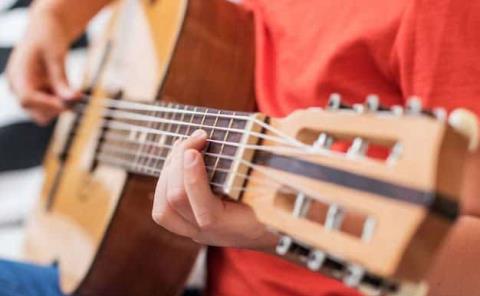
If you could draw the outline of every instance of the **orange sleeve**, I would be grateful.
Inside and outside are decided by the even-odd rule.
[[[414,95],[420,96],[428,107],[444,107],[450,110],[457,107],[466,107],[480,115],[480,0],[411,0],[405,12],[399,28],[392,55],[392,61],[394,72],[397,77],[403,96],[408,97]]]

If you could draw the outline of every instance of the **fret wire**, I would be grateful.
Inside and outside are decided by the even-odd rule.
[[[177,125],[176,133],[180,135],[181,135],[180,130],[181,130],[181,126],[182,125],[178,124]],[[183,112],[180,117],[180,120],[179,121],[183,122],[185,114]],[[181,106],[180,109],[181,110],[185,110],[185,106]],[[177,140],[180,139],[180,136],[179,136]]]
[[[189,122],[190,126],[189,124],[187,128],[186,135],[188,135],[188,137],[191,133],[190,128],[191,130],[191,126],[193,123],[194,115],[191,115]],[[195,112],[197,111],[197,107],[194,107],[193,111]]]
[[[162,122],[157,122],[155,125],[156,129],[161,130],[163,130],[165,124]],[[164,117],[164,113],[162,112],[155,112],[154,115],[158,118],[162,118]],[[159,166],[159,162],[158,160],[154,160],[153,163],[153,167],[156,168]],[[159,139],[159,135],[157,135],[153,137],[153,142],[157,143]],[[155,148],[152,150],[156,153],[158,153],[157,149]]]
[[[217,168],[220,161],[220,159],[218,156],[215,162],[213,171],[211,179],[213,181],[215,177],[216,171]],[[218,154],[222,155],[225,147],[224,143],[222,143],[219,150]],[[229,133],[228,129],[225,133],[223,140],[223,142],[226,142],[228,138]],[[233,119],[232,117],[229,121],[229,122],[228,128],[230,129],[232,127],[233,123]],[[234,115],[236,114],[234,113],[233,113]]]
[[[219,116],[216,116],[215,119],[214,124],[213,122],[212,128],[210,132],[209,138],[213,138],[214,133],[216,126],[217,128],[218,119],[219,121]],[[209,179],[212,181],[214,174],[215,173],[209,172]],[[212,144],[213,143],[209,143],[207,148],[207,152],[208,150]],[[221,113],[221,111],[217,111],[217,114],[220,115]],[[218,158],[217,159],[218,161]]]
[[[163,134],[158,136],[157,140],[161,145],[165,145],[168,143],[168,139],[171,138]],[[158,154],[164,156],[165,158],[168,154],[170,149],[168,149],[160,147],[159,150]],[[171,129],[172,123],[170,122],[168,123],[162,123],[161,130],[165,130],[168,131]],[[158,162],[158,160],[155,167],[158,167],[159,169],[163,168],[164,163],[162,162]],[[171,114],[166,114],[165,116],[170,119],[173,118],[174,114],[170,113]],[[174,104],[170,102],[165,105],[169,107],[167,108],[171,108]],[[164,114],[166,113],[161,113]]]
[[[200,126],[203,130],[204,125],[208,112],[208,108],[206,108],[202,118],[202,120],[200,124]]]
[[[179,134],[173,132],[173,130],[175,127],[175,125],[173,123],[168,125],[167,131],[173,134],[176,134],[176,136],[170,137],[166,137],[165,142],[168,145],[173,146],[174,142],[178,139],[180,135],[177,135]],[[178,113],[174,114],[173,113],[171,119],[175,120],[176,117]],[[166,157],[170,154],[170,150],[166,150],[166,152],[164,156]],[[177,109],[179,105],[180,104],[172,104],[173,108]]]
[[[147,142],[149,138],[149,134],[147,133],[146,132],[145,140],[143,144],[145,148],[141,149],[144,151],[146,147],[146,152],[151,155],[151,147],[146,145],[145,144],[146,140]],[[149,156],[147,156],[142,162],[143,165],[147,165],[147,167],[150,161],[151,161]],[[147,124],[147,127],[152,128],[154,128],[153,124],[155,123],[151,121],[150,120]],[[153,116],[155,111],[150,111],[148,112],[149,116]]]
[[[139,162],[140,153],[141,149],[141,147],[143,146],[139,145],[137,151],[137,153],[135,153],[134,158],[133,164],[134,168]],[[141,131],[130,131],[130,133],[134,133],[130,136],[133,138],[137,141],[140,141],[139,137],[141,137],[142,133]]]
[[[158,130],[163,130],[163,125],[165,124],[161,122],[157,122],[154,124],[154,128]],[[158,167],[158,159],[152,158],[151,157],[152,161],[151,166],[154,168]],[[156,111],[152,114],[157,118],[161,118],[163,117],[163,113],[161,112]],[[151,137],[152,142],[156,143],[158,140],[158,135],[153,135],[155,136]],[[157,151],[156,148],[153,148],[153,150],[156,155]]]

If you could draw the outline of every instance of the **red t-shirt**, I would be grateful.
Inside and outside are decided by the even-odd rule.
[[[467,107],[480,115],[480,39],[478,32],[480,25],[480,1],[464,0],[341,0],[246,0],[246,6],[255,13],[257,41],[257,58],[256,79],[258,103],[261,111],[274,116],[284,116],[296,109],[314,106],[324,106],[330,94],[334,92],[340,93],[350,103],[362,102],[368,94],[378,94],[385,105],[404,104],[406,98],[413,95],[420,96],[427,107],[444,107],[450,110],[458,106]],[[209,255],[209,295],[303,295],[307,296],[358,295],[354,291],[337,282],[275,257],[247,250],[212,248]]]

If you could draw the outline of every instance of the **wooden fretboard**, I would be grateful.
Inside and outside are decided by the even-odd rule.
[[[241,143],[252,114],[240,112],[226,111],[168,103],[156,103],[151,106],[161,106],[177,111],[172,112],[164,111],[128,110],[128,114],[140,115],[139,120],[122,118],[115,113],[123,114],[127,111],[113,108],[110,115],[106,117],[104,129],[96,153],[96,160],[103,163],[120,166],[133,173],[158,177],[172,146],[176,140],[192,134],[196,129],[204,129],[208,134],[210,140],[204,150],[204,159],[213,189],[219,193],[223,193],[224,186],[232,167],[239,148],[237,144]],[[155,119],[165,120],[165,122],[159,122]],[[187,110],[187,113],[178,112]]]

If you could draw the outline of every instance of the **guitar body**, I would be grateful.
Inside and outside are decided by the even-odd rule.
[[[105,36],[92,50],[91,64],[86,76],[87,86],[93,91],[90,102],[80,119],[71,114],[61,116],[45,160],[45,180],[38,206],[29,223],[26,247],[26,257],[35,262],[45,264],[58,263],[62,289],[66,294],[85,295],[176,295],[181,293],[197,254],[199,247],[189,240],[172,234],[155,224],[151,218],[151,208],[157,179],[128,173],[123,169],[95,163],[93,159],[101,129],[100,107],[94,105],[96,101],[119,91],[127,98],[147,101],[166,100],[178,103],[250,112],[255,108],[253,76],[254,59],[252,22],[249,14],[236,5],[223,0],[190,0],[132,1],[127,0],[116,3]]]

